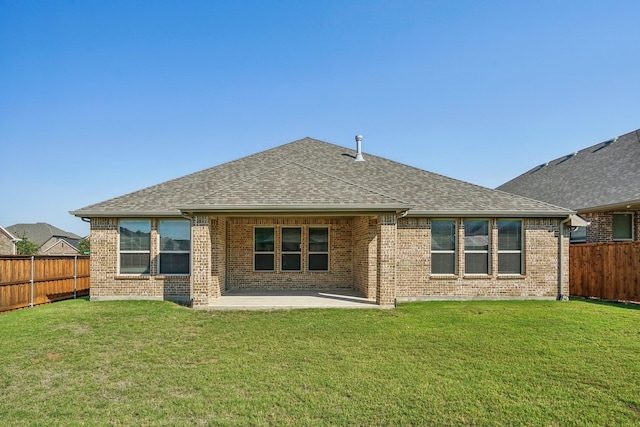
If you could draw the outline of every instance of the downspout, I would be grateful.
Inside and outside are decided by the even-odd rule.
[[[557,300],[564,301],[569,300],[569,295],[563,295],[562,290],[563,278],[564,268],[563,270],[564,248],[564,236],[565,224],[571,221],[571,216],[560,222],[559,241],[559,250],[558,285],[558,293]]]

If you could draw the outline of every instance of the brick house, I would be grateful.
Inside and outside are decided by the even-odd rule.
[[[166,299],[191,302],[195,306],[206,306],[229,290],[352,289],[386,307],[398,300],[472,298],[567,298],[568,292],[568,228],[575,212],[564,208],[452,179],[379,157],[309,138],[305,138],[262,152],[70,212],[76,216],[91,219],[91,299]]]
[[[82,238],[74,233],[68,232],[47,223],[38,222],[36,223],[23,223],[17,224],[7,227],[10,232],[21,239],[27,239],[39,246],[39,255],[76,255],[79,253],[77,248],[78,244]]]
[[[16,243],[21,240],[14,236],[7,230],[4,227],[0,226],[0,255],[15,255],[17,252]]]
[[[571,234],[571,243],[596,243],[622,241],[640,241],[640,129],[621,136],[594,145],[538,166],[500,186],[497,189],[568,208],[575,211],[588,222],[588,226],[574,228]]]

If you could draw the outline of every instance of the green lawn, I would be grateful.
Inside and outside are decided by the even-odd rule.
[[[83,299],[0,314],[0,422],[4,425],[563,425],[640,425],[640,309],[579,301],[437,302],[404,304],[393,310],[304,310],[261,312],[209,312],[186,309],[170,303],[141,301],[91,303]]]

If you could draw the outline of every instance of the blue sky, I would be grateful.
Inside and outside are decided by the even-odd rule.
[[[640,1],[289,1],[36,1],[0,0],[0,183],[0,225],[41,221],[85,236],[89,226],[67,212],[307,136],[354,148],[354,135],[364,134],[363,151],[448,176],[493,188],[535,166],[640,127]]]

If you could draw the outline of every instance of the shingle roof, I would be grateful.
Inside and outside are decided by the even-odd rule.
[[[597,144],[538,166],[498,187],[499,190],[521,195],[579,211],[584,211],[594,208],[640,202],[640,129],[613,139]]]
[[[76,247],[81,237],[73,233],[65,231],[49,224],[39,222],[34,224],[34,223],[17,224],[7,227],[10,232],[21,239],[26,238],[30,241],[39,245],[40,246],[53,237],[58,237],[64,239],[74,246]]]
[[[16,237],[9,231],[0,225],[0,233],[4,234],[7,238],[14,242],[20,241],[20,239]]]
[[[182,211],[251,210],[275,211],[352,210],[403,211],[410,209],[409,214],[457,215],[477,214],[545,216],[566,216],[572,211],[541,202],[471,184],[364,153],[365,162],[356,162],[354,150],[309,138],[305,138],[287,144],[144,189],[70,212],[76,216],[177,215]]]

